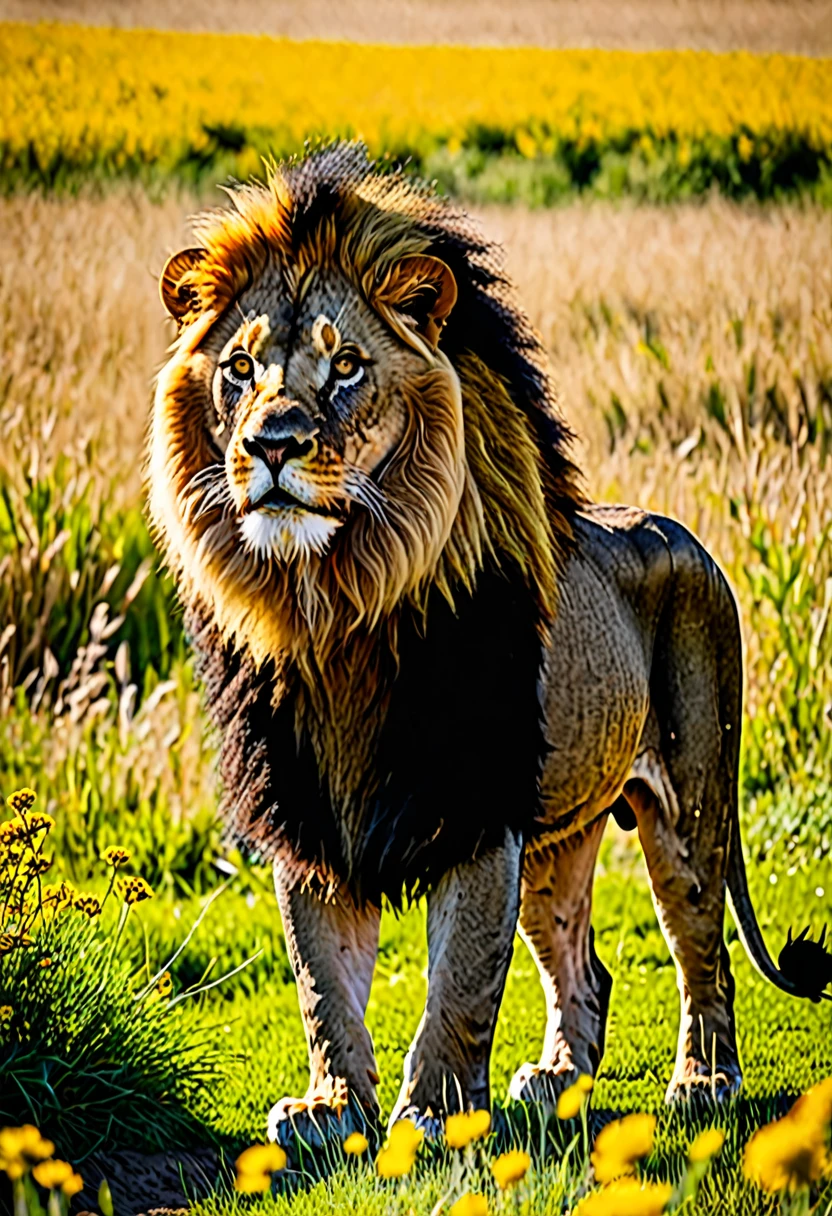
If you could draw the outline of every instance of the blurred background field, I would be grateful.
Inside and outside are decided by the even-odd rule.
[[[388,136],[445,190],[468,198],[487,231],[505,243],[509,269],[550,353],[591,494],[671,513],[696,531],[726,569],[739,601],[748,671],[743,750],[743,831],[755,902],[775,953],[790,927],[819,929],[832,912],[832,218],[832,128],[829,5],[741,1],[662,6],[549,3],[485,7],[475,28],[465,3],[387,7],[348,5],[338,31],[322,8],[244,3],[234,8],[66,3],[21,7],[3,0],[0,15],[218,30],[207,40],[77,27],[0,25],[4,86],[0,103],[0,232],[0,791],[31,785],[53,819],[53,873],[101,894],[101,850],[120,843],[157,894],[131,917],[120,947],[126,974],[146,982],[171,954],[229,867],[237,872],[171,970],[171,1000],[264,951],[234,978],[171,1009],[171,1052],[199,1041],[221,1073],[166,1090],[134,1067],[109,1121],[110,1146],[153,1148],[169,1133],[158,1111],[182,1110],[181,1138],[236,1144],[261,1135],[270,1102],[302,1086],[305,1055],[293,986],[266,873],[224,850],[215,814],[214,756],[170,583],[158,566],[142,512],[142,452],[152,381],[170,339],[156,291],[165,256],[188,242],[188,214],[223,201],[213,182],[256,168],[260,151],[296,151],[305,137],[360,130],[380,151]],[[651,907],[636,842],[611,830],[602,855],[594,916],[600,951],[615,980],[608,1051],[594,1100],[599,1110],[658,1109],[672,1067],[677,1011],[674,973]],[[747,1129],[777,1113],[781,1098],[832,1072],[831,1005],[799,1006],[755,977],[728,922],[747,1084],[744,1104],[726,1115],[733,1141],[719,1183],[700,1196],[699,1212],[779,1210],[740,1178],[738,1155]],[[50,1043],[51,1063],[38,1074],[20,1036],[26,1005],[58,986],[68,1003],[85,970],[67,946],[54,968],[25,981],[9,956],[0,955],[0,1005],[17,1009],[10,1028],[0,1023],[0,1121],[34,1118],[83,1159],[97,1090],[75,1066],[71,1036]],[[424,993],[423,910],[386,920],[371,1013],[388,1110]],[[515,1066],[538,1053],[544,1009],[529,957],[518,944],[499,1030],[493,1077],[500,1097]],[[265,42],[276,35],[600,48],[542,51],[416,49]],[[693,1123],[679,1110],[663,1114],[650,1177],[677,1176]],[[561,1211],[573,1183],[542,1174],[528,1211]],[[688,46],[703,52],[752,49],[780,56],[635,56],[631,50]],[[428,1212],[431,1183],[394,1201]]]
[[[253,35],[111,29],[49,24],[0,24],[0,63],[4,84],[0,109],[0,184],[74,189],[85,180],[127,175],[158,187],[172,178],[194,183],[230,173],[244,177],[260,169],[263,155],[288,156],[302,150],[304,140],[359,136],[374,155],[405,161],[446,190],[476,200],[549,204],[574,192],[665,200],[701,194],[715,187],[729,196],[768,198],[803,192],[827,202],[832,190],[832,99],[828,59],[683,50],[641,52],[616,50],[377,45],[309,40],[299,43]]]

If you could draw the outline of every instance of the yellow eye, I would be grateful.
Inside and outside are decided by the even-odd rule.
[[[243,352],[237,352],[232,357],[230,361],[230,368],[234,375],[241,379],[248,379],[252,378],[254,370],[254,365],[251,356]]]
[[[345,352],[334,359],[332,365],[334,371],[339,378],[350,378],[360,368],[360,363],[356,355],[348,352]]]

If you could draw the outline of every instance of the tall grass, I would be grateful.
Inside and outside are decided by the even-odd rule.
[[[694,528],[727,571],[739,599],[746,652],[745,788],[760,848],[775,837],[824,851],[832,844],[830,708],[832,701],[832,472],[832,215],[814,208],[747,209],[714,201],[665,209],[573,205],[551,213],[490,209],[481,214],[487,229],[504,240],[523,298],[546,342],[561,384],[564,410],[582,438],[578,454],[593,495],[670,513]],[[135,850],[151,882],[208,885],[217,844],[210,740],[205,737],[170,586],[156,569],[140,513],[142,448],[152,372],[160,365],[168,338],[156,292],[156,276],[167,253],[187,240],[184,221],[198,200],[169,198],[159,204],[125,190],[102,200],[8,199],[0,203],[6,242],[0,298],[0,345],[6,354],[0,394],[0,684],[0,783],[37,785],[46,806],[59,809],[60,846],[78,876],[117,830]]]

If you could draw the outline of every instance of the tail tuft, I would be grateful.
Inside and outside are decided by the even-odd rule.
[[[808,937],[809,931],[808,926],[793,938],[789,928],[787,942],[779,955],[778,966],[781,973],[794,987],[795,994],[818,1002],[822,999],[832,1000],[832,996],[823,991],[832,983],[832,954],[825,949],[826,931],[825,925],[817,942]]]

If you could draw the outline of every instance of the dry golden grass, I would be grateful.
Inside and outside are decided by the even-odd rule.
[[[658,208],[576,204],[544,212],[492,209],[480,213],[488,230],[505,242],[522,297],[549,347],[563,392],[564,411],[582,438],[578,455],[593,495],[668,512],[693,527],[725,567],[738,591],[748,652],[750,720],[760,722],[756,754],[761,764],[816,767],[830,750],[822,707],[832,701],[832,561],[832,471],[832,213],[805,206],[752,211],[714,200],[705,205]],[[125,192],[82,201],[19,197],[0,201],[0,227],[7,233],[0,299],[0,345],[5,369],[0,405],[0,481],[19,483],[24,472],[47,471],[68,453],[94,499],[126,507],[139,502],[144,432],[153,376],[170,336],[157,298],[156,277],[167,253],[187,241],[186,217],[197,205],[191,198],[154,204],[141,195]],[[34,544],[25,559],[33,569],[44,563]]]
[[[717,51],[737,49],[821,55],[832,51],[832,3],[828,0],[515,0],[511,5],[497,0],[348,0],[336,7],[328,0],[235,0],[205,0],[197,5],[190,0],[0,0],[0,19],[29,20],[45,19],[113,26],[228,32],[240,31],[280,36],[398,43],[458,43],[470,45],[524,45],[645,49],[690,47]]]
[[[478,212],[488,232],[502,241],[522,298],[550,350],[568,418],[586,441],[580,458],[595,494],[615,493],[671,510],[682,505],[684,477],[667,484],[655,455],[690,437],[705,422],[703,403],[717,383],[740,420],[753,421],[767,410],[765,395],[775,388],[783,397],[787,427],[799,445],[801,417],[823,411],[822,389],[832,373],[832,212],[802,206],[749,210],[716,200],[704,205],[652,208],[577,204],[551,211],[488,208]],[[152,203],[139,193],[122,192],[103,199],[57,200],[25,196],[0,201],[0,223],[7,234],[0,291],[0,340],[7,379],[0,422],[7,468],[11,449],[26,466],[92,444],[97,472],[122,502],[137,495],[151,382],[170,337],[157,296],[157,276],[167,254],[188,240],[187,218],[201,205],[191,198]],[[757,384],[749,400],[746,383],[753,365]],[[613,422],[616,440],[612,449],[606,417]],[[652,429],[651,451],[638,452]],[[666,355],[649,349],[654,339]]]

